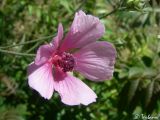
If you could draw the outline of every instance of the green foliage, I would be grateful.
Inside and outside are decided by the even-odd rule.
[[[26,120],[23,118],[25,117],[23,116],[27,114],[26,107],[25,105],[20,105],[20,104],[16,107],[12,107],[6,106],[8,107],[5,106],[4,108],[4,106],[0,108],[0,113],[1,117],[0,115],[0,120]]]
[[[14,51],[18,53],[35,54],[39,45],[48,43],[57,32],[57,27],[60,21],[63,25],[66,32],[68,30],[74,17],[75,12],[81,9],[90,14],[101,17],[101,21],[105,24],[106,32],[102,39],[113,43],[117,50],[117,58],[113,80],[101,82],[99,83],[91,82],[80,75],[76,73],[76,75],[80,78],[96,92],[98,96],[97,102],[87,106],[67,106],[61,103],[59,95],[55,92],[52,99],[48,101],[41,98],[37,92],[30,89],[27,82],[27,75],[26,70],[29,63],[33,61],[34,57],[22,56],[0,52],[0,99],[0,120],[54,120],[71,119],[82,120],[128,120],[133,119],[133,114],[157,115],[160,110],[160,48],[159,28],[160,26],[160,2],[157,0],[144,1],[140,0],[35,0],[31,1],[25,0],[4,0],[0,2],[0,50]]]

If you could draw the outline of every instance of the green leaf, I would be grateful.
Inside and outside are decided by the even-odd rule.
[[[66,0],[61,0],[60,3],[69,13],[72,13],[71,4],[68,4],[70,3]]]
[[[150,102],[153,94],[154,86],[155,81],[153,79],[152,81],[148,86],[146,90],[145,99],[145,106],[149,106],[148,105]]]
[[[24,114],[25,116],[27,112],[25,111],[27,110],[26,105],[18,105],[16,108],[7,106],[8,107],[4,107],[0,108],[0,120],[26,120],[24,118]]]
[[[126,99],[128,99],[127,103],[129,104],[134,96],[137,90],[140,80],[141,79],[136,79],[138,80],[131,80],[128,92],[128,98]]]
[[[130,78],[139,76],[143,75],[144,69],[141,67],[131,67],[129,70],[129,76],[128,77]]]

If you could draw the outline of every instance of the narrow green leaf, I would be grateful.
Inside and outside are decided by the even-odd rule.
[[[148,86],[146,90],[145,99],[145,106],[149,106],[148,105],[150,102],[153,94],[154,86],[155,81],[153,80]]]
[[[137,90],[140,80],[141,79],[136,79],[138,80],[132,80],[130,83],[129,89],[128,92],[128,99],[127,103],[129,104],[134,96]]]

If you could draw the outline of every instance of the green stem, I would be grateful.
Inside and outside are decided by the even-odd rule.
[[[0,47],[1,48],[5,49],[3,48],[7,49],[6,48],[14,47],[22,45],[24,45],[32,43],[39,41],[43,41],[43,40],[51,38],[55,36],[56,35],[51,35],[49,36],[44,36],[44,37],[33,40],[28,41],[23,43],[13,45],[1,46]]]
[[[32,57],[30,56],[34,57],[36,55],[34,54],[21,53],[12,51],[4,50],[0,49],[0,52],[10,54],[22,56],[28,56]]]
[[[104,14],[99,17],[100,19],[110,16],[108,15],[113,15],[111,14],[115,13],[119,11],[122,11],[126,9],[126,7],[121,7],[123,8],[116,8],[111,11],[111,12]]]

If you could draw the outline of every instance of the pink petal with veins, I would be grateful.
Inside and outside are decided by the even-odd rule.
[[[56,69],[54,76],[55,81],[54,82],[54,87],[56,91],[60,94],[62,102],[65,104],[70,105],[78,105],[80,104],[87,105],[93,102],[95,102],[97,97],[95,93],[85,84],[80,80],[77,78],[76,78],[69,74],[61,72],[57,70]]]
[[[115,59],[116,55],[116,51],[115,50],[111,44],[107,42],[95,42],[93,43],[92,43],[79,50],[79,51],[74,54],[74,56],[76,59],[76,63],[75,70],[79,72],[85,76],[87,78],[91,80],[98,81],[102,81],[107,79],[111,79],[112,75],[113,75]]]
[[[65,38],[63,43],[61,47],[61,50],[64,51],[71,49],[79,48],[83,47],[88,44],[94,42],[98,39],[103,35],[105,31],[105,27],[104,26],[97,17],[95,17],[91,15],[87,15],[82,11],[80,11],[76,13],[74,20],[70,29],[70,30]]]
[[[48,61],[48,60],[51,56],[55,50],[56,49],[52,46],[48,44],[46,45],[41,45],[38,49],[35,60],[35,64],[38,65],[40,65]]]
[[[31,63],[28,68],[28,80],[29,78],[28,82],[29,86],[38,92],[39,92],[39,94],[43,97],[47,99],[50,99],[53,93],[54,89],[53,83],[54,79],[53,81],[52,70],[52,66],[48,63],[44,64],[40,66],[37,65],[33,63]]]
[[[52,40],[51,44],[55,47],[57,48],[61,45],[63,37],[63,25],[60,23],[58,27],[58,32],[56,37]]]

